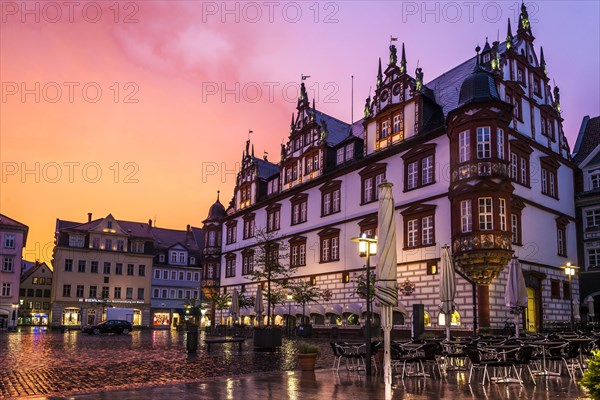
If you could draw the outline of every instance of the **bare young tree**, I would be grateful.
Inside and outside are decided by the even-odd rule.
[[[262,229],[258,229],[255,233],[256,243],[253,264],[253,268],[249,278],[255,282],[266,282],[267,314],[267,326],[271,326],[271,310],[272,302],[275,298],[274,294],[284,287],[289,277],[294,273],[297,268],[289,265],[289,246],[276,236],[278,235],[274,232],[268,232]]]

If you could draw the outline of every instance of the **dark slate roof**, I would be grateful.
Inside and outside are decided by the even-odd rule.
[[[50,271],[52,272],[53,271],[52,267],[48,266],[45,262],[41,263],[36,262],[33,267],[29,268],[21,277],[20,280],[22,284],[25,280],[26,280],[36,271],[40,268],[46,268]]]
[[[155,247],[159,249],[164,249],[169,248],[179,243],[191,251],[199,251],[198,245],[190,226],[190,231],[184,230],[178,230],[153,227],[155,228],[151,228],[155,243]]]
[[[459,98],[459,106],[471,103],[483,102],[500,99],[494,78],[491,73],[484,70],[478,66],[476,66],[474,71],[463,82],[461,86]]]
[[[152,228],[146,223],[135,222],[129,221],[115,220],[119,226],[129,234],[136,237],[152,239]],[[68,221],[64,221],[58,220],[57,228],[60,230],[65,229],[75,230],[87,232],[97,227],[104,218],[85,223],[79,223]]]
[[[220,201],[218,197],[214,204],[210,207],[208,216],[205,220],[205,222],[212,221],[219,221],[225,217],[226,216],[226,212],[224,207]]]
[[[465,79],[472,74],[476,61],[475,57],[473,57],[458,66],[443,74],[427,84],[426,87],[430,88],[434,93],[436,103],[443,107],[444,116],[447,116],[449,112],[458,107],[460,89]]]
[[[456,109],[459,105],[459,101],[460,89],[464,80],[472,74],[476,64],[476,56],[473,57],[429,82],[425,86],[434,92],[436,102],[443,107],[444,116],[446,117],[450,111]],[[506,42],[501,42],[498,49],[500,54],[504,53],[506,49]]]
[[[6,226],[14,228],[21,228],[27,230],[28,230],[28,226],[15,220],[10,218],[3,214],[0,214],[0,226]]]
[[[347,135],[344,139],[337,144],[339,146],[353,140],[360,139],[364,139],[365,130],[363,124],[365,119],[360,119],[362,120],[357,121],[353,124],[351,126],[348,130]]]
[[[10,218],[3,214],[0,214],[0,227],[4,227],[21,230],[23,231],[23,247],[25,247],[27,241],[28,231],[28,226],[11,218]]]
[[[328,146],[334,146],[344,140],[348,135],[350,125],[335,118],[326,114],[316,110],[316,122],[321,126],[322,124],[321,120],[324,120],[327,126],[327,136],[326,141]]]
[[[200,228],[194,227],[192,227],[191,230],[197,247],[201,253],[202,256],[202,252],[204,245],[204,230]]]
[[[258,172],[258,178],[265,180],[279,173],[279,165],[259,158],[253,157],[253,163],[257,166]]]
[[[578,165],[582,163],[588,156],[600,143],[600,116],[596,117],[590,119],[588,115],[583,119],[573,152],[573,161]]]

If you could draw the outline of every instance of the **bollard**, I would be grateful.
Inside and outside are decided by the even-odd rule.
[[[197,349],[198,345],[198,328],[196,325],[190,324],[186,332],[186,346],[188,353],[195,353]]]

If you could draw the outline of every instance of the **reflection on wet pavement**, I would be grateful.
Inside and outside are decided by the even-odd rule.
[[[197,355],[188,356],[185,350],[184,332],[160,331],[138,331],[128,335],[111,335],[89,336],[78,332],[16,333],[0,333],[0,399],[34,396],[38,399],[60,400],[83,399],[131,400],[146,399],[266,399],[325,400],[330,398],[349,399],[384,399],[384,386],[379,376],[367,381],[364,376],[341,369],[339,375],[330,369],[333,361],[329,340],[315,341],[321,348],[316,374],[297,371],[295,342],[285,340],[280,352],[254,352],[250,338],[244,344],[242,354],[238,353],[237,343],[214,346],[207,355],[201,340]],[[468,384],[465,372],[456,372],[447,375],[444,380],[419,378],[395,379],[392,391],[393,399],[523,399],[527,400],[572,399],[582,398],[585,394],[577,383],[566,378],[538,378],[536,387],[528,381],[524,386],[516,384]]]
[[[286,340],[281,350],[276,352],[253,352],[251,338],[244,344],[242,354],[238,353],[237,344],[226,344],[215,346],[208,355],[201,340],[197,355],[189,356],[185,350],[185,333],[172,331],[138,331],[128,335],[108,335],[91,336],[74,331],[63,334],[58,332],[35,333],[0,333],[0,398],[39,394],[85,392],[104,389],[200,380],[211,377],[230,376],[265,371],[296,369],[295,344]],[[319,361],[319,367],[329,367],[333,361],[327,354],[327,349],[324,345],[323,357]]]

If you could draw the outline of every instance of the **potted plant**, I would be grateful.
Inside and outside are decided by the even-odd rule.
[[[318,346],[305,342],[299,342],[297,345],[298,357],[300,369],[303,371],[314,371],[315,367],[316,359],[319,353],[319,349]]]
[[[254,346],[261,348],[276,348],[281,346],[282,342],[282,330],[273,326],[272,313],[272,308],[278,300],[277,293],[284,287],[287,280],[297,268],[289,266],[286,261],[289,257],[286,243],[276,237],[276,233],[263,230],[257,230],[255,234],[256,240],[253,268],[249,278],[253,281],[260,283],[266,283],[267,313],[267,326],[263,328],[254,329]]]
[[[600,399],[600,351],[593,351],[593,356],[588,362],[588,368],[585,372],[581,381],[581,383],[584,387],[588,389],[590,397],[593,399]]]

